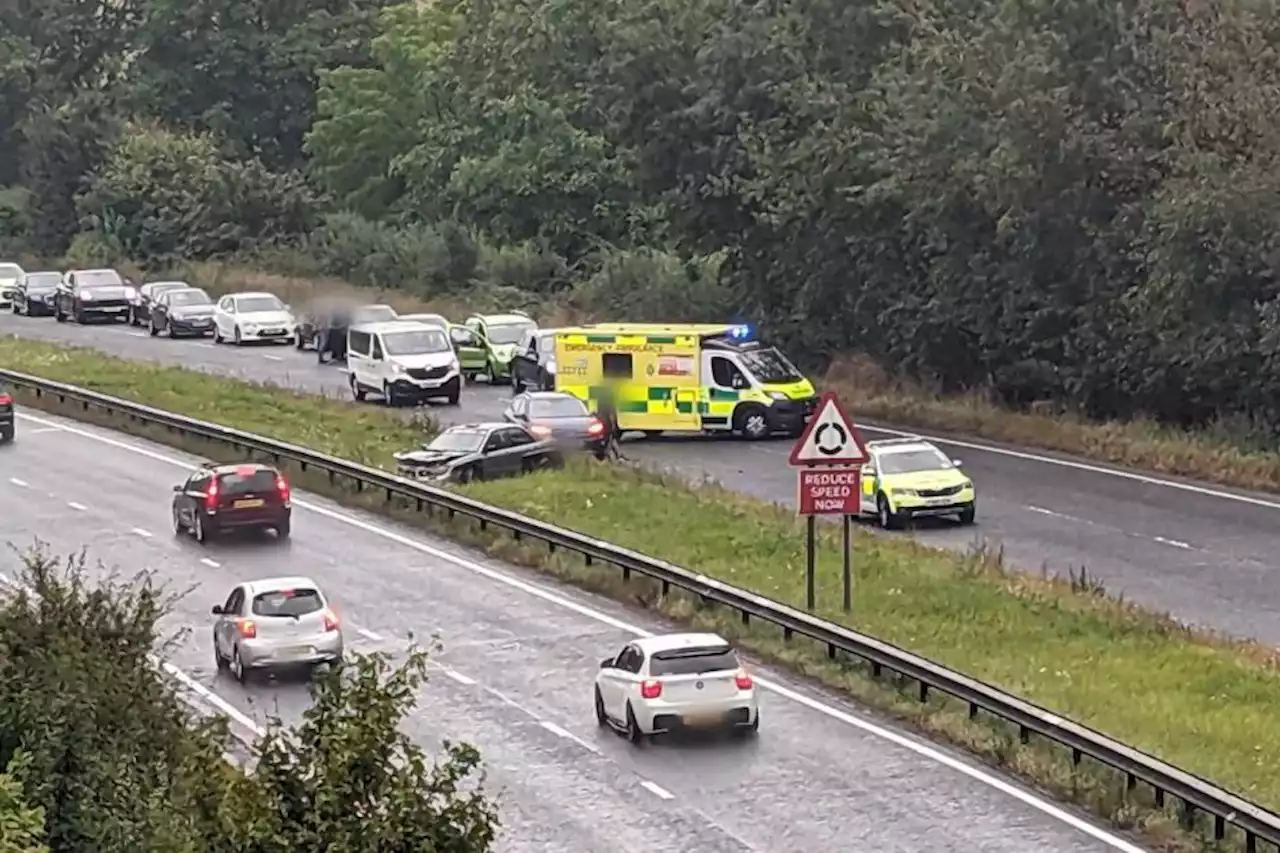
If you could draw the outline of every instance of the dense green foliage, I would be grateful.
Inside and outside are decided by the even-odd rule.
[[[21,226],[35,251],[63,250],[79,227],[94,231],[92,253],[128,252],[147,262],[250,253],[278,265],[437,294],[504,286],[620,319],[752,317],[814,361],[853,348],[948,389],[991,387],[1012,403],[1054,399],[1098,415],[1152,414],[1182,424],[1228,419],[1273,433],[1280,422],[1280,307],[1276,291],[1280,82],[1280,24],[1273,2],[1162,0],[819,0],[743,3],[720,0],[444,0],[388,7],[382,0],[194,0],[51,0],[30,20],[1,3],[0,114],[0,168],[0,183],[22,183],[31,197],[0,196],[0,242]],[[91,12],[103,21],[80,35]]]
[[[174,683],[152,663],[151,654],[165,643],[157,625],[173,600],[147,576],[93,580],[81,559],[59,561],[37,552],[26,558],[18,590],[8,589],[0,607],[0,767],[0,853],[66,853],[121,853],[144,850],[171,853],[277,853],[302,850],[473,853],[490,849],[497,821],[492,807],[470,784],[480,758],[469,746],[449,745],[436,763],[398,730],[399,721],[414,705],[426,664],[422,653],[414,650],[398,668],[381,655],[363,657],[316,680],[313,705],[296,729],[273,726],[258,746],[259,758],[252,774],[246,774],[223,759],[228,734],[222,720],[197,720],[175,693]]]

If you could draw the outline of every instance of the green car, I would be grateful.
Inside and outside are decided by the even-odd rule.
[[[478,375],[485,375],[491,383],[505,383],[510,381],[511,363],[523,334],[528,330],[537,328],[536,323],[524,313],[513,312],[505,314],[473,315],[468,318],[463,326],[453,326],[450,333],[456,349],[464,378],[472,382]]]

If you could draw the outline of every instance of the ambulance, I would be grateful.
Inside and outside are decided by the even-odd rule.
[[[781,352],[758,341],[751,326],[719,324],[598,324],[557,330],[555,340],[556,362],[555,389],[581,398],[594,412],[604,392],[612,394],[620,432],[639,431],[651,436],[666,432],[736,434],[758,441],[779,432],[797,436],[818,405],[814,387]]]

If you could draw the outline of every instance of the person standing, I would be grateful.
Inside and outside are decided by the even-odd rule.
[[[618,423],[616,405],[612,389],[606,388],[601,394],[597,403],[596,415],[601,421],[605,428],[606,442],[605,458],[620,459],[620,438],[621,432]]]

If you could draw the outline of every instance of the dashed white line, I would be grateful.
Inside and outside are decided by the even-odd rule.
[[[648,780],[642,780],[640,784],[644,788],[660,798],[666,800],[671,800],[675,796],[665,789],[653,782]]]
[[[151,538],[152,534],[148,531],[141,528],[136,527],[132,529],[132,532],[144,538]]]
[[[78,502],[72,501],[68,501],[66,505],[70,508],[79,511],[87,511],[88,507]]]
[[[443,669],[445,675],[460,684],[467,686],[471,686],[476,684],[475,680],[458,672],[448,669]]]
[[[1123,853],[1144,853],[1142,848],[1033,792],[1026,790],[991,771],[950,754],[945,750],[812,697],[770,679],[757,678],[757,685],[820,714],[911,752],[1010,797]],[[639,637],[654,636],[651,632],[575,600],[555,590],[428,544],[415,537],[307,501],[295,499],[294,505],[329,519],[383,538],[456,566],[474,574],[580,615],[600,624],[605,624]],[[62,427],[66,432],[173,466],[190,469],[192,464],[141,446],[69,425]],[[52,421],[22,413],[20,418],[48,426],[60,426]],[[486,687],[489,692],[510,703],[509,698]],[[1242,498],[1223,492],[1222,497]],[[1104,473],[1116,474],[1106,469],[1097,469]],[[1181,487],[1177,484],[1156,482],[1160,484]],[[1133,479],[1152,479],[1129,475]],[[1269,504],[1280,509],[1280,503]]]
[[[218,568],[222,565],[216,561],[206,557],[200,559],[200,563],[211,568]]]
[[[17,486],[22,487],[29,487],[29,483],[23,480],[14,477],[10,477],[8,481]]]
[[[165,662],[162,666],[163,670],[214,707],[259,737],[265,733],[254,721],[216,693],[197,682],[184,672],[180,670],[171,663]]]
[[[262,357],[265,359],[275,361],[283,361],[282,357],[268,354],[264,354]]]
[[[600,754],[598,749],[593,745],[585,741],[562,727],[553,722],[542,720],[539,724],[546,730],[559,737],[569,740],[595,754]]]
[[[57,427],[51,427],[49,428],[43,428],[28,430],[24,430],[24,434],[31,435],[63,431]]]
[[[1192,546],[1188,543],[1177,540],[1168,539],[1160,536],[1153,537],[1154,541],[1177,548],[1187,550],[1191,550]]]
[[[1027,505],[1026,509],[1032,512],[1066,520],[1077,521],[1081,521],[1081,519],[1041,507]]]
[[[369,640],[376,642],[381,642],[384,638],[375,632],[364,628],[357,628],[357,633]]]

